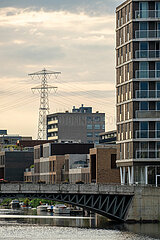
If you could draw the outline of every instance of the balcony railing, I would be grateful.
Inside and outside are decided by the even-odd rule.
[[[135,31],[135,38],[159,38],[160,36],[160,30],[139,30]]]
[[[160,58],[160,51],[158,50],[137,50],[135,53],[135,58]]]
[[[136,98],[160,98],[160,90],[137,90],[136,93]]]
[[[135,137],[137,138],[135,139],[139,138],[137,139],[141,138],[145,139],[146,138],[154,138],[159,139],[160,137],[160,130],[148,130],[150,131],[146,130],[137,130],[136,133]]]
[[[139,11],[135,11],[135,16],[136,20],[138,18],[160,18],[160,10],[137,10]]]
[[[160,118],[160,110],[139,110],[137,111],[136,112],[136,118]]]
[[[148,158],[152,158],[159,159],[160,157],[160,150],[137,150],[136,153],[136,157],[137,159]]]
[[[160,70],[136,70],[135,75],[136,78],[143,78],[141,79],[146,78],[160,78]]]

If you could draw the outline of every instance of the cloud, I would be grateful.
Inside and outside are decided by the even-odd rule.
[[[51,111],[71,109],[73,104],[78,106],[82,103],[89,106],[92,106],[94,110],[105,111],[109,116],[114,114],[114,95],[115,70],[114,51],[115,27],[114,14],[111,10],[116,1],[111,2],[106,0],[92,1],[87,0],[83,1],[60,0],[56,1],[13,1],[15,0],[0,1],[0,27],[1,35],[0,44],[1,84],[1,91],[0,96],[4,117],[9,120],[8,115],[16,116],[15,111],[19,112],[16,119],[17,122],[22,122],[26,125],[25,129],[29,130],[30,135],[36,136],[36,129],[33,128],[32,122],[37,120],[34,116],[38,113],[39,95],[32,95],[31,88],[40,83],[40,79],[32,79],[28,77],[28,73],[36,72],[46,67],[48,70],[61,71],[63,76],[57,80],[53,79],[49,79],[49,84],[55,85],[59,87],[57,95],[50,94],[50,103]],[[27,119],[22,118],[26,115],[25,111],[35,118]],[[13,131],[13,126],[8,121],[8,125]],[[4,125],[5,121],[0,121],[2,129]],[[22,125],[17,123],[16,127]]]
[[[42,8],[43,8],[48,11],[62,11],[78,13],[81,12],[87,13],[89,15],[106,15],[106,13],[108,13],[112,14],[115,10],[116,6],[117,6],[124,1],[118,0],[111,0],[113,1],[107,0],[44,0],[26,0],[28,1],[20,0],[22,1],[16,0],[1,0],[0,5],[1,8],[11,7],[20,8],[30,8],[38,10]]]

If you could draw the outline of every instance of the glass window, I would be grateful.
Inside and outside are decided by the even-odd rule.
[[[100,121],[100,117],[96,116],[98,117],[95,117],[95,121]]]
[[[156,62],[156,77],[158,77],[159,79],[160,75],[160,62]]]
[[[140,110],[148,110],[148,102],[140,102]]]
[[[160,90],[160,82],[157,82],[156,85],[157,86],[157,90]]]
[[[99,137],[100,132],[99,134],[99,132],[95,132],[95,137]]]
[[[88,116],[87,119],[87,121],[92,121],[92,117]]]
[[[140,89],[143,90],[148,90],[148,82],[140,82]]]
[[[87,124],[87,129],[92,129],[92,125],[90,123],[88,126]]]
[[[148,42],[140,42],[140,50],[148,50]]]
[[[146,22],[139,22],[140,30],[147,30],[148,28],[148,23]]]
[[[125,86],[125,91],[127,94],[127,83]]]
[[[148,149],[148,142],[141,142],[141,149]]]
[[[148,130],[148,122],[140,122],[140,129],[143,130]]]
[[[100,125],[98,124],[97,124],[93,127],[96,129],[100,129]]]
[[[123,48],[121,48],[121,56],[123,56]]]
[[[121,126],[121,134],[123,131],[123,123]]]
[[[93,137],[93,133],[89,132],[87,132],[87,137]]]
[[[143,18],[147,18],[148,16],[148,10],[147,12],[148,8],[148,2],[140,2],[139,5],[140,13],[140,17]]]
[[[148,62],[140,62],[139,65],[139,69],[142,70],[148,70],[148,65],[149,67]]]
[[[157,110],[160,110],[160,102],[157,102]]]
[[[160,122],[158,122],[156,123],[157,127],[156,126],[157,130],[160,130]]]
[[[105,125],[102,125],[102,129],[105,130]]]

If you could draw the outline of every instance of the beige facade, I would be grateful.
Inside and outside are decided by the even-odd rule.
[[[116,12],[116,86],[117,118],[117,165],[120,169],[121,183],[135,184],[154,184],[159,173],[160,157],[159,153],[160,145],[160,93],[160,64],[159,60],[160,56],[159,31],[160,22],[159,18],[160,8],[160,1],[146,1],[128,0],[117,7]],[[152,179],[151,167],[155,165],[155,175]]]

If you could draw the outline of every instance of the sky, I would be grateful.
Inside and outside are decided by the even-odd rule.
[[[50,113],[58,112],[71,111],[73,106],[80,107],[82,103],[85,106],[92,106],[94,111],[104,112],[106,115],[106,130],[110,130],[115,129],[115,25],[115,8],[123,2],[119,0],[26,0],[0,0],[0,67],[1,71],[0,80],[1,84],[0,93],[0,129],[7,129],[9,134],[17,134],[25,136],[32,136],[35,140],[37,137],[39,104],[40,101],[38,92],[33,94],[31,88],[39,85],[41,80],[37,78],[32,79],[28,74],[39,71],[45,68],[52,71],[60,71],[61,75],[58,79],[52,78],[47,80],[49,84],[58,88],[57,92],[52,91],[49,96]]]

